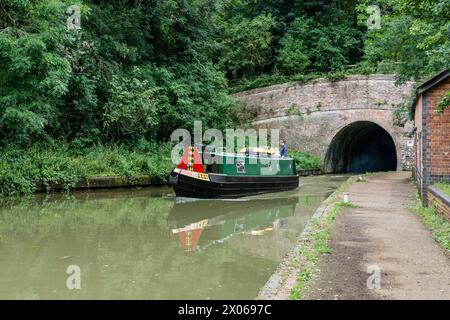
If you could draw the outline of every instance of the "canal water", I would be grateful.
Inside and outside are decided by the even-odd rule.
[[[299,190],[233,200],[215,200],[181,201],[168,187],[119,190],[109,190],[35,196],[3,203],[0,208],[0,299],[253,299],[292,246],[320,203],[339,186],[346,176],[301,177]],[[81,289],[68,289],[78,285]]]

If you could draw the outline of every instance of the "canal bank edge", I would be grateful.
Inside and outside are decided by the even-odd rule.
[[[120,188],[142,187],[167,185],[167,181],[161,179],[157,177],[142,175],[144,176],[135,176],[131,177],[123,176],[97,176],[82,178],[69,187],[65,182],[55,181],[51,181],[47,182],[43,181],[39,181],[35,182],[35,192],[47,192],[51,191],[74,190],[97,189]]]
[[[117,188],[149,187],[154,186],[156,187],[165,185],[169,185],[167,179],[160,179],[162,178],[146,175],[141,175],[137,176],[133,176],[129,177],[125,176],[93,176],[80,179],[70,186],[66,182],[60,181],[36,181],[34,184],[34,192],[54,192],[70,190],[102,189]],[[298,170],[297,172],[299,176],[309,176],[324,175],[323,171],[320,169],[310,169],[306,170]]]
[[[299,235],[297,242],[292,249],[286,256],[262,288],[255,299],[260,300],[284,300],[292,298],[291,293],[296,286],[300,275],[307,265],[309,258],[304,249],[313,247],[316,241],[310,238],[314,231],[321,232],[314,229],[315,224],[328,217],[331,210],[339,204],[340,194],[346,190],[350,184],[357,181],[358,176],[351,176],[345,181],[326,199],[322,203],[316,210],[307,225]],[[316,256],[314,260],[318,260]],[[335,210],[334,214],[338,213]],[[332,224],[326,227],[330,227]]]

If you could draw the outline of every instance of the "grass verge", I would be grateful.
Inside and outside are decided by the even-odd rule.
[[[417,192],[416,199],[416,203],[410,209],[418,215],[426,226],[432,233],[433,238],[436,240],[441,247],[450,252],[450,223],[442,216],[436,213],[435,209],[430,207],[431,208],[424,207],[422,202],[418,193]]]

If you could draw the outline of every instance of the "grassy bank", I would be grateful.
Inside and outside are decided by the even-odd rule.
[[[434,239],[438,242],[440,246],[446,250],[450,250],[450,222],[446,221],[444,217],[436,213],[435,208],[430,208],[424,207],[422,202],[418,194],[416,195],[417,199],[415,205],[410,209],[413,211],[419,216],[420,216],[423,222],[432,233]]]
[[[342,184],[327,201],[328,204],[323,214],[317,219],[313,223],[311,227],[311,232],[309,232],[299,250],[300,256],[302,256],[304,261],[295,284],[292,289],[289,298],[296,300],[301,299],[307,289],[307,285],[313,277],[315,273],[316,265],[320,255],[331,253],[331,249],[328,245],[334,221],[343,208],[353,208],[357,206],[350,202],[346,203],[338,200],[338,195],[347,189],[350,184],[355,181],[354,176]]]
[[[8,196],[34,193],[35,181],[49,182],[54,181],[60,181],[68,191],[81,178],[96,176],[126,176],[149,175],[162,181],[166,180],[172,166],[170,159],[170,147],[166,145],[161,145],[152,150],[132,150],[119,146],[97,146],[81,150],[74,149],[66,145],[58,146],[54,145],[49,147],[33,147],[25,150],[14,148],[3,149],[0,155],[0,196]]]

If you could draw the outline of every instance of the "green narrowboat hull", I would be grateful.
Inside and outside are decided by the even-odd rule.
[[[176,195],[180,197],[203,198],[209,199],[218,198],[236,198],[250,195],[291,190],[297,188],[299,184],[299,175],[283,176],[278,175],[270,176],[251,176],[249,175],[235,176],[211,173],[198,173],[185,170],[176,169],[171,172],[169,182],[174,188]]]

